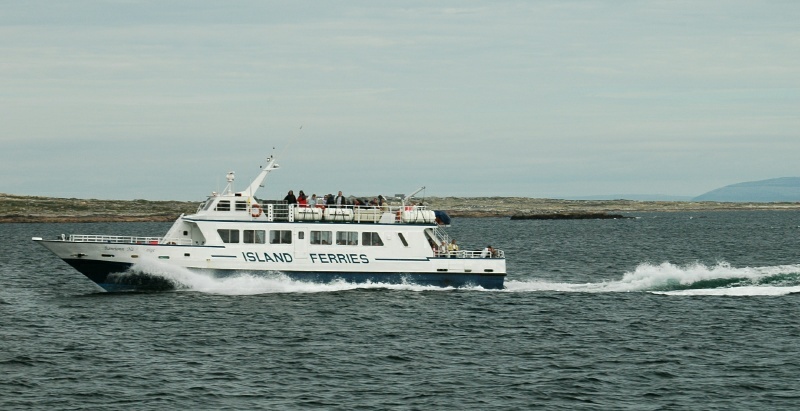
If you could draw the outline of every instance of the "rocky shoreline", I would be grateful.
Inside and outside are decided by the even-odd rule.
[[[539,216],[543,218],[556,214],[577,216],[608,213],[681,212],[756,210],[800,210],[800,203],[744,203],[611,200],[607,201],[589,200],[565,200],[516,197],[428,197],[418,199],[431,208],[445,211],[452,217],[462,217],[477,218],[484,217]],[[182,213],[190,214],[196,211],[201,202],[133,200],[107,200],[21,196],[0,193],[0,223],[52,223],[75,222],[172,222]]]

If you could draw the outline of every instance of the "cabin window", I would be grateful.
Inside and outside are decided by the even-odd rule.
[[[247,203],[246,201],[238,200],[235,203],[235,207],[236,211],[246,211],[247,209]]]
[[[209,198],[206,202],[203,207],[204,212],[205,211],[209,210],[213,203],[214,203],[214,199],[213,198]]]
[[[230,211],[230,201],[228,200],[220,200],[217,204],[216,208],[214,209],[217,211]]]
[[[217,229],[218,233],[224,243],[239,243],[239,230],[221,229]]]
[[[310,243],[320,245],[328,245],[332,244],[332,231],[310,231]]]
[[[358,232],[337,232],[336,237],[336,241],[337,245],[358,245]]]
[[[298,231],[298,238],[299,240],[303,240],[305,238],[304,236],[305,232],[304,231],[300,231],[299,233]]]
[[[408,243],[405,238],[403,234],[402,233],[398,233],[398,235],[401,241],[405,247],[408,247]]]
[[[376,232],[362,232],[362,245],[367,246],[382,246],[384,245],[378,233]]]
[[[292,230],[270,230],[270,244],[292,244]]]
[[[243,243],[254,244],[265,244],[266,240],[265,230],[243,230]]]

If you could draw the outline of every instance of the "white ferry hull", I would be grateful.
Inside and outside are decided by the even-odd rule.
[[[461,287],[478,286],[488,289],[502,289],[505,276],[505,259],[490,259],[460,258],[457,252],[450,256],[415,258],[383,258],[368,252],[348,253],[323,251],[299,257],[285,247],[263,247],[259,250],[232,250],[217,246],[189,246],[164,244],[102,243],[73,242],[62,240],[46,240],[34,239],[78,271],[107,291],[148,291],[177,289],[182,286],[165,276],[147,272],[155,268],[162,271],[177,267],[218,278],[247,274],[265,276],[282,275],[294,280],[321,283],[340,281],[355,283],[412,284],[443,287]]]

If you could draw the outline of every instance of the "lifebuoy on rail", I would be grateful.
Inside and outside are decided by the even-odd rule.
[[[251,206],[251,216],[255,218],[260,217],[262,214],[262,210],[259,204],[254,202]]]

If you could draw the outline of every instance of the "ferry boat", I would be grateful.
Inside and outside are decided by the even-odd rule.
[[[271,171],[279,168],[274,156],[270,156],[258,175],[244,191],[233,191],[234,173],[227,173],[227,186],[222,194],[212,193],[192,215],[180,215],[163,237],[63,234],[56,239],[32,238],[107,291],[131,291],[173,289],[177,286],[166,278],[137,269],[137,265],[164,264],[219,278],[245,274],[285,276],[293,280],[326,283],[337,281],[360,283],[413,284],[444,287],[480,286],[486,289],[502,289],[507,270],[503,250],[448,250],[451,239],[444,229],[450,219],[446,214],[409,202],[415,193],[391,205],[387,203],[380,206],[300,206],[282,201],[261,201],[255,195]]]

